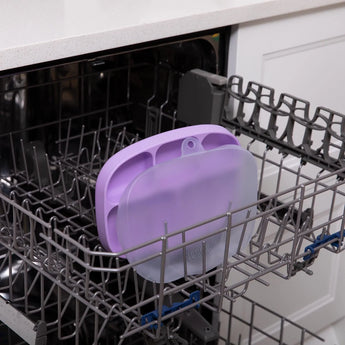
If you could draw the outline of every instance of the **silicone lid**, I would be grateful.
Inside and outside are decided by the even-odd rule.
[[[105,163],[98,176],[96,186],[96,213],[97,227],[100,240],[104,248],[109,251],[115,252],[119,252],[123,249],[118,240],[117,216],[119,202],[122,195],[126,188],[136,177],[150,168],[177,158],[181,156],[181,143],[188,137],[194,137],[198,139],[204,150],[211,150],[229,144],[239,145],[237,138],[224,128],[217,125],[197,125],[173,130],[156,135],[140,141],[127,147],[114,155]]]
[[[169,234],[225,213],[254,203],[257,197],[257,172],[255,160],[249,152],[236,145],[226,145],[206,152],[198,138],[191,137],[185,139],[181,145],[182,156],[150,168],[135,178],[133,182],[128,185],[121,198],[118,208],[116,226],[118,230],[118,240],[123,249],[128,249],[142,244],[148,241],[168,235],[166,248],[170,249],[183,243],[181,234],[169,236]],[[186,246],[185,257],[182,249],[175,250],[167,254],[165,265],[164,281],[168,282],[183,277],[186,269],[186,274],[199,274],[203,273],[202,246],[202,241]],[[204,269],[208,270],[222,263],[224,254],[226,233],[222,232],[216,235],[212,235],[205,240],[206,265]],[[213,233],[227,226],[227,216],[185,232],[185,241],[188,242]],[[229,255],[233,255],[237,250],[241,239],[242,229],[246,229],[242,242],[242,248],[246,246],[253,234],[254,222],[252,221],[244,227],[240,225],[231,229]],[[143,277],[152,281],[160,281],[161,267],[161,256],[135,266],[137,272]],[[162,241],[157,242],[129,252],[126,256],[130,263],[147,258],[162,251]],[[235,212],[232,218],[232,224],[236,225],[247,218],[248,208],[240,212]],[[255,214],[256,208],[252,206],[249,210],[251,215]]]

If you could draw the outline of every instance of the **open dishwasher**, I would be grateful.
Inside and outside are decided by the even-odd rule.
[[[266,286],[265,275],[271,274],[287,280],[297,274],[310,273],[310,267],[317,258],[320,249],[338,253],[344,249],[344,214],[333,214],[333,205],[344,202],[343,129],[345,116],[320,107],[313,116],[308,113],[308,103],[289,95],[276,96],[271,88],[252,82],[245,85],[241,77],[233,76],[228,79],[219,76],[225,72],[226,30],[145,47],[141,45],[130,51],[120,51],[4,73],[0,81],[1,148],[0,277],[0,339],[1,344],[192,344],[303,344],[308,337],[320,338],[298,324],[246,297],[246,292],[253,280]],[[222,218],[227,226],[214,228],[214,233],[200,239],[198,254],[203,268],[201,274],[189,274],[187,266],[181,279],[164,283],[165,258],[172,252],[192,245],[186,239],[179,248],[168,248],[166,237],[156,238],[161,247],[159,279],[155,282],[144,279],[136,272],[137,263],[129,263],[124,255],[137,248],[115,253],[106,251],[99,242],[95,211],[95,190],[98,173],[107,160],[122,149],[147,137],[170,130],[200,123],[220,124],[240,137],[256,160],[259,172],[257,201],[239,210],[232,210],[203,220],[203,224],[211,224]],[[224,234],[225,243],[222,263],[211,270],[207,270],[207,239],[218,233]],[[255,223],[255,232],[247,249],[242,249],[240,242],[234,256],[228,256],[232,228],[241,225],[244,233],[247,225]],[[318,203],[326,198],[330,206],[326,220],[314,221]],[[262,317],[280,323],[279,329],[269,334],[261,324]],[[294,156],[300,163],[295,171],[284,163]],[[241,224],[232,223],[236,212],[247,212]],[[277,171],[276,180],[264,183],[267,171]],[[247,310],[237,310],[237,300],[242,300]],[[182,237],[200,223],[178,232]],[[303,138],[301,145],[294,142],[296,134]],[[286,185],[287,175],[295,181],[293,185]],[[296,133],[296,124],[304,129]]]

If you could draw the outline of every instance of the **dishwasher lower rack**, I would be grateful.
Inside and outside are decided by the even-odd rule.
[[[13,282],[1,293],[0,302],[2,312],[6,311],[8,315],[4,318],[11,327],[17,330],[18,334],[4,324],[0,322],[0,344],[15,345],[36,344],[34,345],[57,344],[126,344],[130,345],[139,344],[201,344],[237,345],[250,344],[286,344],[284,333],[288,327],[289,332],[299,344],[304,344],[309,337],[321,344],[324,340],[290,320],[244,296],[238,297],[245,302],[246,313],[244,317],[242,307],[239,314],[236,310],[236,301],[226,298],[220,311],[220,323],[215,327],[220,327],[219,332],[214,332],[214,325],[208,324],[202,318],[198,318],[199,312],[194,309],[188,310],[177,316],[178,321],[170,319],[166,327],[162,328],[160,339],[154,339],[144,333],[135,334],[122,339],[119,332],[124,330],[124,325],[109,315],[103,315],[89,306],[84,305],[78,298],[78,291],[74,291],[69,297],[60,282],[47,279],[46,274],[32,268],[27,264],[26,260],[11,253],[7,253],[7,259],[12,261],[13,269],[8,278]],[[261,318],[270,319],[273,323],[278,322],[280,327],[273,332],[268,333],[260,324]],[[18,328],[13,327],[16,322],[20,323]],[[44,286],[44,294],[39,288]],[[39,318],[46,320],[33,322]],[[97,303],[92,303],[93,307],[97,307]],[[7,301],[12,294],[12,300]]]
[[[0,136],[0,279],[0,293],[8,308],[0,308],[1,319],[11,318],[11,311],[30,328],[27,332],[19,322],[11,325],[31,343],[43,342],[46,333],[50,344],[90,344],[94,345],[123,344],[211,343],[228,344],[263,343],[268,344],[302,343],[311,333],[285,318],[246,298],[245,294],[252,281],[268,286],[265,275],[272,274],[286,280],[297,274],[309,273],[320,249],[338,253],[343,251],[345,190],[342,163],[330,157],[330,148],[337,149],[341,159],[343,137],[334,134],[324,116],[317,116],[318,121],[304,121],[297,116],[300,106],[298,99],[283,97],[285,108],[272,105],[272,90],[253,83],[249,93],[241,91],[238,77],[230,78],[228,88],[230,104],[239,101],[235,115],[223,119],[224,125],[233,128],[245,139],[241,141],[255,156],[259,170],[259,200],[255,204],[206,219],[204,223],[215,224],[221,219],[225,225],[216,227],[210,237],[223,232],[225,239],[222,265],[212,270],[207,270],[207,237],[199,239],[196,253],[203,265],[203,273],[190,276],[187,265],[182,279],[164,285],[164,264],[161,269],[161,280],[155,283],[144,280],[136,273],[136,263],[128,263],[123,257],[125,253],[107,253],[100,245],[97,234],[94,205],[95,184],[99,170],[111,155],[143,137],[180,126],[176,110],[176,85],[182,74],[164,63],[140,63],[130,54],[115,59],[98,70],[100,62],[93,63],[95,70],[81,64],[62,66],[46,71],[15,75],[16,85],[0,86],[1,99],[0,110],[4,121]],[[240,242],[235,256],[228,258],[227,251],[233,229],[240,226],[244,232],[249,222],[254,222],[256,230],[248,248],[242,251]],[[192,243],[185,241],[180,248],[168,247],[168,238],[157,238],[162,250],[156,255],[163,263],[166,256],[178,251],[183,253]],[[268,332],[257,320],[259,309],[279,321],[280,327],[273,333]],[[43,102],[42,114],[47,114],[47,123],[25,104],[44,97],[53,103]],[[302,126],[307,150],[303,156],[303,147],[292,141],[297,124]],[[154,81],[153,89],[145,88],[143,98],[138,99],[138,92],[149,74]],[[258,213],[248,212],[244,224],[234,224],[236,213],[249,211],[254,206]],[[248,308],[247,318],[235,311],[237,300],[244,300]],[[315,132],[326,135],[322,147],[312,147]],[[201,225],[197,224],[174,234],[183,237]],[[277,129],[277,117],[283,118],[286,128]],[[9,334],[13,344],[21,343],[14,334]],[[206,326],[196,330],[189,320]],[[321,212],[320,205],[330,205],[326,213]],[[286,329],[291,329],[294,336],[287,337]],[[159,92],[159,83],[166,86]],[[25,77],[31,80],[27,87]],[[340,127],[337,119],[333,125]],[[253,109],[244,109],[249,104]]]
[[[223,218],[227,225],[222,228],[215,228],[215,233],[225,233],[226,241],[222,265],[210,271],[206,270],[207,237],[199,239],[199,253],[205,271],[200,275],[189,275],[186,266],[184,279],[164,284],[164,265],[161,269],[161,282],[153,283],[142,279],[136,272],[136,263],[129,264],[123,257],[123,253],[105,253],[98,241],[94,210],[94,192],[97,173],[109,155],[140,138],[128,132],[129,122],[117,123],[98,118],[95,127],[93,119],[78,117],[4,135],[1,139],[9,145],[8,153],[12,158],[11,174],[2,177],[0,241],[2,257],[0,268],[2,277],[0,288],[1,295],[33,322],[45,322],[48,336],[59,344],[158,343],[202,343],[211,344],[213,340],[226,344],[244,344],[245,339],[260,339],[259,333],[274,343],[284,343],[284,327],[289,321],[275,313],[266,311],[282,320],[279,335],[269,334],[254,323],[254,310],[259,306],[254,302],[248,301],[253,317],[243,320],[232,312],[233,301],[242,298],[253,280],[268,286],[264,276],[270,273],[287,280],[300,271],[308,272],[321,247],[333,252],[342,252],[345,220],[343,207],[345,203],[344,180],[340,178],[343,169],[328,174],[309,163],[301,163],[271,147],[248,140],[248,148],[256,158],[260,172],[259,191],[261,197],[255,205],[258,211],[255,215],[248,212],[242,227],[243,233],[248,222],[255,222],[256,231],[248,248],[242,251],[240,242],[236,254],[229,260],[226,249],[231,241],[231,230],[240,225],[230,222],[234,215],[242,210],[233,210],[204,221],[209,224]],[[39,141],[27,142],[32,133],[43,130],[47,133],[58,133],[54,141],[56,148],[55,155],[48,155]],[[193,243],[186,241],[178,248],[166,247],[167,237],[157,239],[162,249],[157,255],[164,263],[164,257],[170,253],[187,247]],[[196,310],[205,326],[204,332],[196,331],[185,316]],[[296,332],[294,341],[303,344],[308,332],[290,321]],[[326,203],[331,206],[325,217],[318,217],[318,206]],[[239,335],[235,330],[237,320],[250,329]],[[177,232],[181,236],[201,224]],[[229,318],[219,330],[218,319]],[[285,184],[293,180],[293,186]],[[258,150],[261,144],[264,150]]]

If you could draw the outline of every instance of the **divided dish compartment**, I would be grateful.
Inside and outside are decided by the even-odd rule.
[[[112,176],[109,182],[109,187],[107,195],[108,209],[108,214],[106,215],[108,227],[110,227],[117,223],[118,204],[121,197],[126,188],[129,180],[130,181],[143,172],[154,165],[153,162],[154,162],[152,154],[148,152],[143,152],[130,159],[120,166],[116,172]],[[116,252],[121,252],[121,247],[119,244],[118,237],[116,231],[112,231],[107,234],[108,238],[106,243],[102,243],[107,249]],[[112,248],[107,244],[112,242]]]
[[[191,131],[187,129],[183,128],[166,138],[164,135],[155,139],[149,138],[144,147],[141,143],[130,146],[126,152],[122,151],[116,156],[114,156],[107,162],[98,176],[98,192],[96,195],[96,202],[99,206],[96,208],[97,216],[97,221],[100,225],[99,230],[100,239],[104,247],[109,251],[118,252],[122,249],[118,242],[115,227],[119,201],[123,193],[129,184],[139,175],[148,169],[154,166],[176,158],[181,157],[181,147],[183,140],[190,136]],[[229,144],[234,144],[238,145],[238,141],[231,133],[224,129],[219,132],[219,127],[206,125],[204,126],[198,126],[193,136],[197,137],[206,151],[221,146]],[[217,128],[216,133],[208,132],[211,127],[213,131]]]
[[[109,159],[99,173],[96,188],[96,211],[98,231],[102,243],[105,248],[126,258],[134,265],[138,273],[148,280],[168,282],[192,274],[200,274],[213,268],[222,263],[227,222],[221,215],[256,202],[257,185],[256,164],[249,152],[240,147],[236,138],[224,128],[213,125],[199,125],[170,131],[148,138],[128,147]],[[247,245],[253,231],[254,223],[249,223],[241,238],[241,230],[234,227],[229,256],[234,255],[241,240],[243,247]],[[161,244],[161,236],[166,236],[166,248],[169,252],[164,263],[159,253],[163,250]],[[234,223],[243,221],[248,215],[243,211],[234,216]],[[246,211],[254,215],[257,210],[253,207]],[[205,220],[219,217],[212,223]],[[201,260],[203,250],[205,263]],[[212,233],[219,232],[209,238]]]

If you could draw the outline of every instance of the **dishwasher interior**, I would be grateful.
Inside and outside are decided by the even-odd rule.
[[[267,286],[265,275],[273,274],[287,280],[298,274],[308,274],[321,249],[337,253],[343,250],[344,212],[333,212],[335,205],[344,204],[344,116],[325,108],[319,108],[311,116],[308,103],[290,95],[275,95],[273,89],[251,82],[245,85],[241,77],[233,76],[226,80],[214,76],[226,74],[228,31],[221,31],[113,52],[2,73],[0,81],[0,156],[0,206],[0,277],[1,313],[0,340],[1,344],[196,344],[303,344],[308,337],[320,338],[303,327],[279,314],[279,306],[273,311],[245,296],[252,280]],[[164,284],[164,258],[178,248],[167,248],[166,238],[157,238],[162,250],[157,254],[162,260],[161,281],[153,282],[143,279],[136,271],[136,264],[129,263],[122,253],[109,253],[103,249],[98,239],[95,211],[95,189],[98,173],[108,158],[124,148],[144,138],[176,128],[209,122],[223,125],[241,138],[256,159],[259,173],[258,202],[240,210],[233,210],[203,221],[211,224],[222,218],[227,226],[219,228],[215,225],[214,235],[221,233],[225,236],[223,263],[214,269],[206,270],[207,251],[206,238],[199,239],[199,254],[203,264],[203,274],[191,275],[185,267],[184,278]],[[242,234],[253,221],[255,225],[255,234],[246,250],[239,245],[234,256],[227,258],[232,228],[242,226]],[[259,321],[264,317],[282,325],[273,333],[266,332]],[[314,218],[319,204],[326,201],[331,207],[325,219]],[[240,224],[232,224],[236,212],[246,212],[246,219]],[[244,313],[237,313],[235,302],[242,299],[248,310]],[[196,224],[179,232],[180,236],[201,225]],[[274,179],[268,184],[265,177],[276,171]],[[299,162],[294,169],[288,163],[292,158]],[[187,241],[183,241],[182,250],[192,244]],[[198,88],[200,82],[207,88]]]

